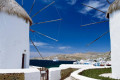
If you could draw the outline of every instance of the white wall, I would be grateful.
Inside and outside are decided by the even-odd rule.
[[[11,74],[24,73],[24,80],[40,80],[41,75],[39,69],[38,71],[37,67],[30,67],[32,68],[22,69],[0,69],[0,74],[9,74],[10,73]]]
[[[111,14],[110,15],[110,30],[111,44],[111,52],[112,66],[112,73],[113,77],[117,79],[118,77],[120,80],[120,10],[116,11]]]
[[[28,73],[26,70],[25,75],[25,80],[42,80],[40,78],[41,76],[40,71],[37,69],[29,69]]]
[[[71,80],[73,80],[73,78],[76,80],[96,80],[98,79],[89,78],[78,74],[81,72],[85,70],[90,69],[103,68],[111,68],[108,66],[99,66],[87,65],[73,64],[61,64],[63,65],[59,65],[61,66],[57,68],[50,68],[49,71],[49,80],[60,80],[61,78],[61,70],[71,68],[75,68],[79,70],[72,72],[70,76],[71,78]]]
[[[61,69],[57,68],[50,68],[49,71],[49,80],[60,80],[61,78]]]
[[[26,23],[25,20],[14,15],[8,15],[7,13],[1,12],[0,13],[0,69],[20,69],[22,64],[22,54],[25,53],[27,57],[26,58],[25,67],[28,68],[29,66],[29,23]],[[26,52],[23,51],[26,50]]]

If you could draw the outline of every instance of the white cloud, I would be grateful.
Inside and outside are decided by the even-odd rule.
[[[85,4],[91,6],[105,12],[107,12],[109,5],[105,0],[99,0],[101,1],[95,0],[89,0],[89,2],[83,4]],[[94,10],[94,14],[93,12],[94,15],[92,16],[100,19],[105,19],[105,14],[96,10],[93,9],[85,6],[83,8],[78,10],[78,12],[82,13],[83,14],[88,14],[89,15],[90,11],[93,11]],[[113,0],[109,0],[112,1],[113,3]]]
[[[52,52],[40,52],[43,57],[53,56],[56,55],[60,54],[64,54],[66,53],[62,53]],[[41,57],[38,52],[30,52],[30,58]]]
[[[76,4],[77,0],[66,0],[67,2],[67,4],[74,5]]]
[[[100,10],[106,12],[108,10],[109,6],[110,5],[107,5],[102,7],[101,6]]]
[[[102,19],[106,19],[106,15],[105,14],[98,11],[96,11],[95,15],[92,17],[96,17],[102,20]],[[105,6],[100,8],[101,11],[107,12],[109,6],[107,5]]]
[[[105,3],[100,3],[100,1],[90,1],[87,3],[85,3],[86,5],[91,6],[97,8],[99,8],[103,6],[104,4]],[[84,6],[84,8],[78,12],[85,14],[86,14],[94,9]]]
[[[57,48],[61,50],[65,49],[69,49],[71,47],[61,46],[63,47],[59,47]]]
[[[49,45],[49,44],[42,42],[34,42],[35,45],[38,46],[45,46]],[[32,44],[33,43],[30,44],[31,46]]]
[[[102,20],[106,18],[105,14],[100,12],[96,12],[94,16],[92,17],[100,18],[98,19]]]
[[[56,47],[50,45],[50,44],[42,42],[34,42],[35,46],[39,47],[40,50],[41,48],[44,49],[52,49]],[[32,45],[34,44],[30,43],[31,46],[34,46]]]
[[[54,1],[52,0],[41,0],[42,2],[47,3]]]
[[[115,0],[107,0],[111,3]]]

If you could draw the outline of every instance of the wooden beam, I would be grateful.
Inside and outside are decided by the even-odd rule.
[[[30,40],[33,45],[39,54],[42,58],[43,59],[44,59],[38,49],[30,37]]]
[[[52,20],[43,22],[33,23],[33,25],[46,23],[54,22],[62,20],[63,19],[55,19],[57,20]]]
[[[111,4],[109,0],[105,0],[109,3],[107,4]]]
[[[34,0],[30,11],[29,14],[30,15],[34,6],[36,0]]]
[[[87,26],[100,23],[108,22],[108,20],[105,21],[97,22],[96,22],[83,25],[80,26],[82,27]]]
[[[109,33],[109,29],[108,31],[104,33],[99,37],[87,45],[88,46],[94,43],[95,42],[108,33]]]
[[[30,29],[30,31],[35,32],[39,34],[48,38],[57,42],[58,40],[55,39],[46,35],[34,30]]]
[[[43,8],[33,15],[32,18],[34,17],[42,11],[44,10],[54,3],[56,2],[54,1],[52,2],[48,5]]]
[[[85,5],[87,4],[80,3],[85,6],[96,10],[105,14],[107,13],[105,12],[100,10],[91,6]]]

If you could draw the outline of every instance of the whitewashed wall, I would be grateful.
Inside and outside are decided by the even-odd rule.
[[[20,73],[24,73],[24,80],[42,80],[40,78],[41,76],[40,71],[36,68],[38,67],[32,67],[34,68],[30,67],[32,68],[22,69],[0,69],[0,74],[8,74],[6,73],[10,74],[8,73],[15,74]]]
[[[50,68],[49,71],[49,80],[60,80],[61,78],[61,69],[57,68]]]
[[[40,78],[41,76],[40,71],[37,69],[29,69],[29,71],[26,71],[25,74],[25,80],[42,80]]]
[[[118,79],[119,78],[120,80],[120,10],[116,11],[115,11],[111,14],[110,15],[110,30],[111,44],[111,52],[112,66],[112,74],[114,78]]]
[[[22,64],[22,54],[25,53],[26,55],[25,63],[25,67],[28,68],[29,66],[29,23],[26,23],[24,19],[20,18],[15,15],[8,15],[7,13],[1,12],[0,13],[0,69],[20,69]],[[26,50],[26,52],[23,51]]]

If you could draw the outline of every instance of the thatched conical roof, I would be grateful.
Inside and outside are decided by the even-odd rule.
[[[120,0],[115,0],[110,6],[107,12],[107,18],[109,18],[109,14],[110,14],[115,11],[118,10],[120,10]]]
[[[27,21],[25,22],[30,22],[30,25],[32,25],[32,20],[24,9],[14,0],[0,0],[0,12],[6,12],[11,15],[16,15],[21,18],[23,18],[23,19]]]

